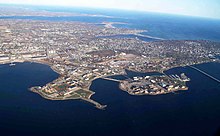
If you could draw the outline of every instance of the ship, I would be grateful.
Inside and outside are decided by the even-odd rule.
[[[190,81],[190,77],[189,79],[183,72],[181,75],[182,80],[185,82],[186,82]]]
[[[10,63],[9,66],[15,66],[17,64],[13,63]]]

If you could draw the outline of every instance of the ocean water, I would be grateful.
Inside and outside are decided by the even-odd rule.
[[[220,128],[220,120],[219,116],[220,108],[220,84],[212,80],[198,72],[188,67],[176,68],[170,70],[165,73],[170,74],[179,74],[183,72],[191,78],[191,82],[187,83],[190,89],[187,91],[181,91],[176,94],[170,94],[158,96],[132,96],[123,91],[118,88],[118,83],[101,79],[95,80],[90,89],[97,93],[92,98],[103,104],[108,104],[107,110],[98,110],[90,104],[86,102],[78,100],[58,101],[53,101],[47,100],[34,93],[30,92],[27,88],[37,85],[42,85],[57,78],[59,76],[46,65],[32,63],[18,63],[13,67],[6,65],[0,65],[0,115],[0,127],[1,135],[21,135],[26,136],[33,135],[85,135],[108,136],[119,135],[136,136],[155,135],[168,136],[172,135],[187,136],[215,135]],[[208,63],[196,66],[204,71],[211,72],[212,76],[220,77],[220,63]],[[146,75],[146,73],[138,73],[128,72],[128,76]]]
[[[127,34],[129,35],[120,35],[106,36],[100,36],[96,38],[117,38],[115,39],[120,38],[137,38],[143,41],[149,42],[150,41],[159,41],[157,39],[148,37],[138,36],[131,34]]]

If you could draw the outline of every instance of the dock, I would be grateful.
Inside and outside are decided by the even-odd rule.
[[[203,74],[217,82],[220,83],[220,80],[216,78],[201,70],[193,66],[188,66],[191,68],[198,71],[199,72]]]

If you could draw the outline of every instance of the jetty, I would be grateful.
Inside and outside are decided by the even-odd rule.
[[[194,69],[203,74],[217,82],[220,83],[220,80],[216,78],[201,70],[193,66],[188,66],[193,69]]]
[[[91,99],[89,99],[81,97],[81,99],[90,103],[94,104],[96,108],[104,110],[107,106],[108,105],[102,105],[99,103]]]

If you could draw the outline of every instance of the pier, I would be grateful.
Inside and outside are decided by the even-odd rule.
[[[103,109],[103,110],[108,106],[106,105],[102,105],[99,103],[91,99],[89,99],[81,97],[81,99],[86,101],[95,105],[95,107],[99,109]]]
[[[217,82],[220,83],[220,80],[216,78],[201,70],[193,66],[188,66],[193,69],[194,69],[203,74]]]

